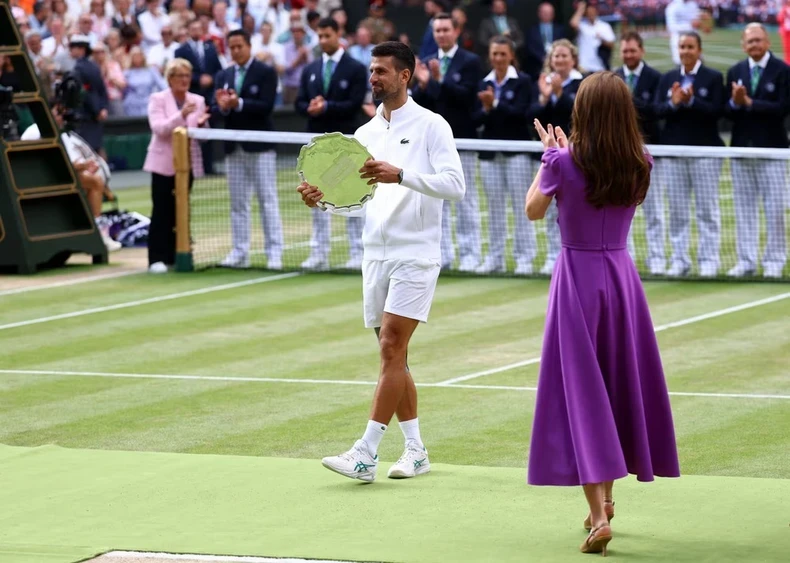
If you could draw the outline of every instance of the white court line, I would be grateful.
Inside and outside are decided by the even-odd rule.
[[[40,290],[50,289],[75,285],[97,281],[118,278],[130,275],[145,273],[147,270],[138,270],[110,273],[73,279],[71,280],[25,287],[0,291],[0,296],[12,295],[17,294]]]
[[[0,369],[0,375],[39,375],[134,379],[166,380],[217,381],[251,383],[276,383],[312,385],[357,386],[376,386],[378,381],[360,380],[303,379],[297,378],[272,378],[233,376],[211,376],[176,374],[145,374],[48,370],[24,370]],[[440,383],[416,383],[416,387],[425,388],[484,390],[495,390],[525,392],[532,392],[537,391],[537,387],[494,385],[475,385],[471,384],[447,385]],[[669,395],[695,397],[728,398],[759,399],[790,400],[790,395],[774,394],[717,393],[699,392],[669,392]]]
[[[117,558],[132,558],[140,560],[180,560],[199,561],[223,563],[354,563],[349,561],[291,558],[278,558],[247,556],[229,556],[190,554],[163,553],[132,551],[113,551],[104,554],[98,557]]]
[[[658,326],[654,328],[655,332],[661,332],[669,329],[683,326],[745,310],[780,301],[785,299],[790,298],[790,292],[786,292],[778,295],[754,301],[749,302],[736,306],[726,308],[674,322]],[[437,385],[444,386],[448,386],[467,381],[488,375],[499,373],[535,364],[540,362],[540,357],[535,357],[530,359],[499,367],[449,379],[441,382]]]
[[[0,325],[0,330],[4,330],[65,319],[79,317],[99,313],[183,298],[264,283],[272,282],[295,277],[303,275],[299,272],[287,273],[262,277],[244,281],[225,284],[150,298],[72,312]]]

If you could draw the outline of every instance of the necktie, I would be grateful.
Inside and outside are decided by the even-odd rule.
[[[628,75],[628,84],[631,91],[633,94],[636,85],[637,77],[634,72]]]
[[[324,66],[323,79],[323,85],[324,93],[328,93],[329,87],[331,80],[333,71],[334,63],[333,59],[328,59]]]
[[[204,67],[204,53],[202,48],[200,44],[196,42],[193,42],[193,48],[198,59],[198,61],[201,71]]]
[[[441,70],[442,80],[446,74],[450,64],[451,59],[448,56],[444,56],[441,61]]]
[[[762,72],[762,68],[756,65],[752,68],[751,79],[751,91],[753,95],[755,93],[761,77]]]
[[[240,93],[243,85],[246,72],[246,69],[243,67],[237,67],[235,79],[235,89],[237,93]]]

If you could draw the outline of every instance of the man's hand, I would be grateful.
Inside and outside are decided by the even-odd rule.
[[[367,185],[372,185],[376,183],[382,183],[395,184],[399,183],[399,175],[402,170],[386,162],[369,159],[359,171],[362,179],[369,179]]]
[[[216,101],[221,111],[225,112],[230,110],[228,104],[229,94],[228,90],[224,89],[220,89],[216,91],[215,96]]]
[[[441,68],[440,63],[438,59],[433,59],[428,62],[428,67],[432,78],[437,81],[441,81]]]
[[[308,114],[313,117],[317,116],[321,114],[325,111],[326,107],[326,102],[323,97],[319,95],[312,99],[307,109]]]
[[[239,97],[234,90],[230,90],[228,96],[227,102],[229,109],[234,109],[238,108],[239,104]]]
[[[101,109],[97,116],[97,121],[102,122],[106,120],[108,116],[108,110],[106,109]]]
[[[430,79],[430,72],[427,66],[423,63],[419,62],[416,67],[415,72],[415,76],[421,88],[425,88]]]
[[[204,88],[208,88],[212,86],[213,84],[213,77],[209,74],[202,74],[200,77],[199,82],[201,87]]]
[[[306,182],[302,182],[298,187],[297,190],[300,194],[304,203],[311,208],[315,208],[324,195],[317,187],[310,185]]]

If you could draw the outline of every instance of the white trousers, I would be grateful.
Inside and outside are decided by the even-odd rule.
[[[690,215],[691,211],[691,195],[693,191],[698,235],[697,263],[701,266],[711,266],[718,270],[721,228],[719,198],[719,182],[723,160],[706,158],[667,158],[663,167],[668,188],[669,214],[669,236],[672,247],[671,264],[691,267],[689,250],[691,231]]]
[[[251,231],[251,221],[250,216],[252,191],[254,191],[259,203],[260,217],[265,239],[265,251],[269,260],[281,258],[283,250],[283,234],[278,199],[276,173],[276,154],[274,150],[257,153],[247,153],[238,144],[235,151],[227,156],[228,185],[230,196],[232,241],[234,254],[245,257],[249,255]]]
[[[665,240],[666,240],[665,197],[665,178],[661,175],[664,164],[661,159],[656,159],[652,170],[650,186],[646,197],[640,208],[644,217],[645,229],[645,235],[647,246],[647,266],[649,270],[663,271],[666,267]],[[633,260],[637,262],[640,257],[636,251],[633,239],[633,224],[628,236],[628,250]]]
[[[472,261],[476,265],[481,262],[481,222],[476,181],[477,157],[477,152],[464,151],[459,153],[465,178],[466,190],[464,198],[455,204],[457,217],[456,234],[461,261]],[[449,267],[455,260],[455,248],[453,242],[451,202],[446,200],[443,204],[441,248],[442,262],[442,267]]]
[[[488,203],[488,219],[489,241],[488,255],[494,262],[504,264],[507,233],[507,199],[510,198],[514,218],[515,234],[513,249],[514,258],[517,264],[531,264],[537,254],[537,245],[534,224],[527,220],[524,210],[526,197],[529,187],[529,180],[532,176],[532,162],[525,153],[505,157],[499,152],[493,160],[480,160],[482,182]]]
[[[762,261],[763,267],[772,267],[781,271],[785,265],[787,253],[785,211],[786,199],[786,162],[779,160],[732,158],[731,163],[733,183],[736,226],[736,244],[738,264],[755,271],[758,266],[758,253],[760,229],[758,206],[761,200],[765,219],[766,245]]]

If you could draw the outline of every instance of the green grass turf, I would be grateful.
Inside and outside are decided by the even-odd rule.
[[[323,469],[317,461],[229,456],[86,451],[46,447],[33,449],[0,447],[0,463],[6,484],[0,491],[2,504],[16,509],[0,513],[0,559],[11,561],[41,561],[37,554],[51,551],[54,543],[64,552],[84,557],[111,549],[389,561],[570,561],[580,559],[577,549],[583,539],[584,502],[577,488],[537,488],[524,485],[524,470],[435,464],[431,474],[411,481],[380,480],[371,485],[349,481]],[[645,485],[630,479],[616,485],[617,512],[610,554],[629,560],[734,562],[739,561],[785,561],[790,545],[786,499],[790,493],[790,480],[707,477],[687,477]]]
[[[537,561],[568,561],[583,538],[576,522],[585,515],[579,491],[535,490],[523,485],[534,401],[533,391],[510,389],[420,387],[420,421],[437,472],[427,479],[404,483],[400,490],[386,480],[364,489],[319,467],[318,458],[346,450],[363,430],[379,365],[373,332],[362,329],[360,277],[348,275],[309,275],[7,329],[6,324],[263,278],[254,272],[212,270],[192,275],[138,275],[0,297],[0,337],[4,347],[0,370],[0,444],[30,448],[51,443],[68,449],[0,450],[0,505],[16,509],[0,516],[0,548],[14,561],[72,561],[97,549],[145,549],[263,555],[288,554],[370,560],[438,560],[444,552],[473,559],[489,548],[503,561],[518,555]],[[619,553],[633,558],[735,560],[751,552],[770,562],[783,553],[788,515],[777,509],[789,479],[790,401],[778,398],[674,396],[672,400],[683,480],[644,487],[624,485],[616,528]],[[418,385],[429,384],[539,356],[548,284],[542,280],[441,277],[429,325],[417,329],[409,358]],[[790,333],[787,329],[790,299],[658,333],[670,391],[790,395]],[[745,283],[648,282],[646,288],[656,326],[781,294],[785,286]],[[466,384],[530,387],[536,383],[537,365],[472,379]],[[379,451],[385,466],[399,457],[403,438],[394,422]],[[90,376],[85,373],[213,376],[214,380]],[[372,517],[377,534],[348,534]],[[311,528],[300,528],[296,508],[303,508]],[[232,377],[281,379],[285,382],[233,381]],[[146,452],[204,455],[158,457]],[[418,514],[416,521],[402,518],[407,509]],[[418,492],[420,503],[400,492]],[[56,373],[30,375],[21,369]],[[180,470],[184,482],[171,485]]]

